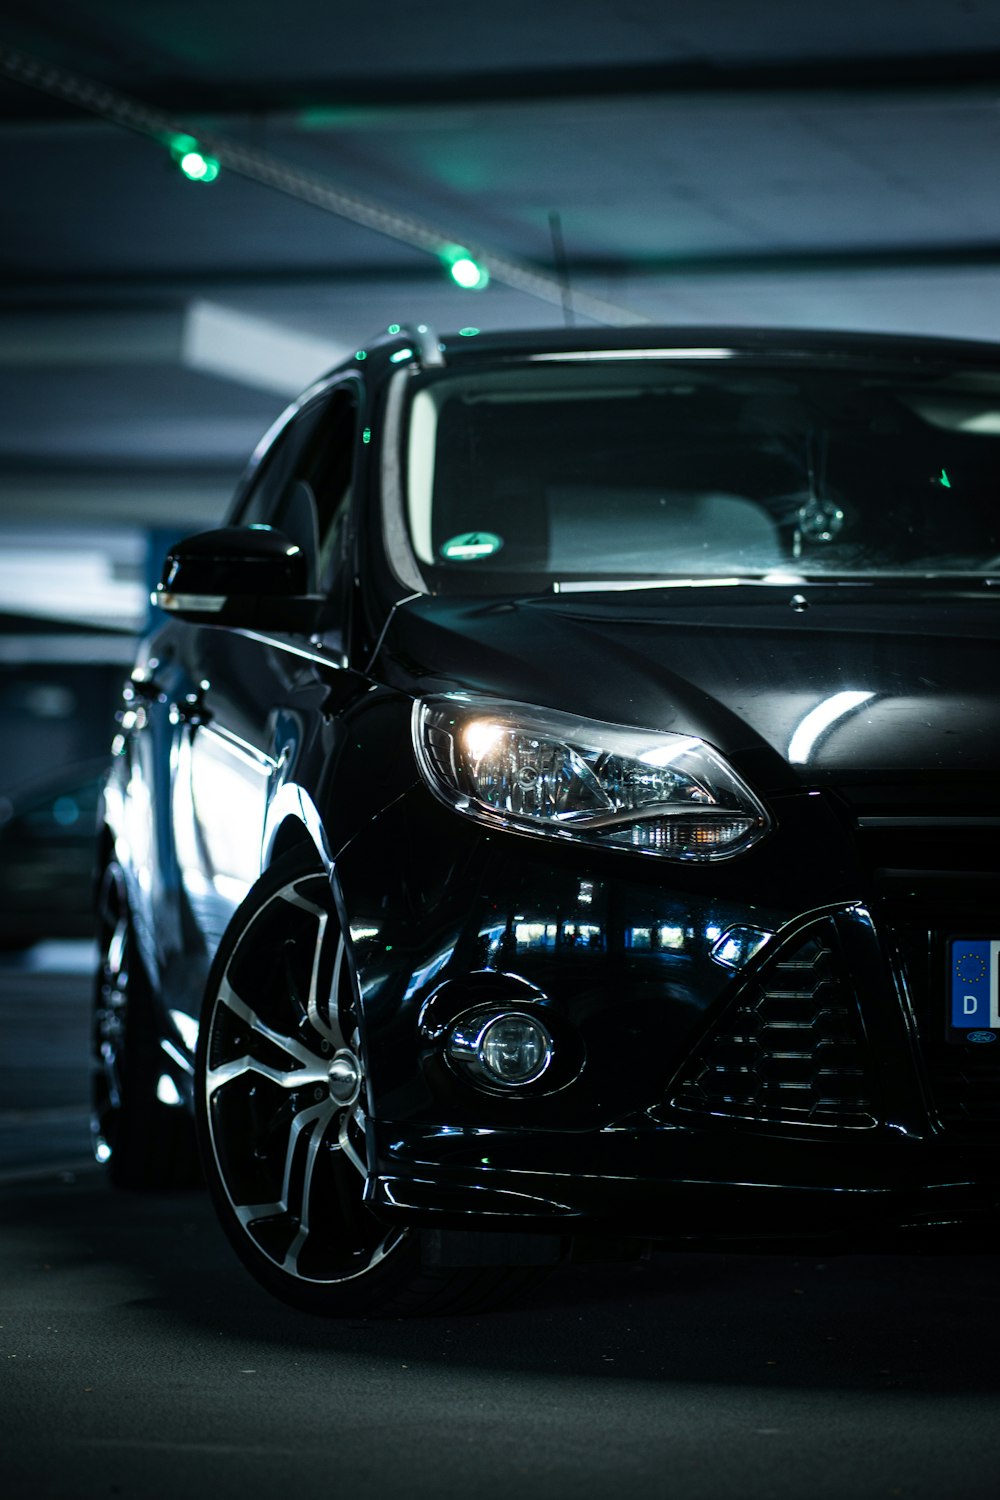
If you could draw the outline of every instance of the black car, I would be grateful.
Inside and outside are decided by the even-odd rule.
[[[331,1314],[484,1305],[563,1259],[682,1245],[859,1245],[945,1222],[992,1234],[1000,1196],[1000,702],[1000,349],[940,340],[714,329],[437,335],[395,327],[295,402],[255,451],[224,528],[176,544],[155,597],[165,623],[145,642],[127,692],[103,805],[95,1147],[119,1185],[177,1185],[203,1169],[222,1224],[249,1270],[289,1302]]]

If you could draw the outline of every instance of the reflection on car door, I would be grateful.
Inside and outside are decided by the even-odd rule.
[[[231,518],[234,524],[274,525],[301,546],[309,558],[311,586],[331,595],[331,616],[321,644],[295,638],[196,626],[185,631],[186,676],[192,688],[171,710],[178,734],[174,745],[172,797],[176,849],[187,910],[200,934],[207,965],[232,914],[261,873],[268,808],[275,795],[314,745],[331,675],[337,675],[346,645],[345,563],[360,393],[354,380],[334,385],[309,402],[280,432]],[[225,695],[213,685],[226,682]]]
[[[174,819],[183,886],[196,923],[205,935],[207,946],[213,950],[231,914],[259,874],[264,823],[272,779],[278,764],[274,758],[225,728],[204,721],[182,727],[177,744],[174,789]]]

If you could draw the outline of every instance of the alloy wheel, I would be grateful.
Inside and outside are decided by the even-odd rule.
[[[371,1274],[403,1248],[406,1232],[386,1229],[361,1202],[366,1178],[364,1069],[354,980],[325,875],[312,873],[287,879],[269,894],[265,885],[231,941],[223,943],[209,987],[198,1067],[199,1106],[206,1171],[226,1229],[246,1264],[272,1289],[294,1301]]]

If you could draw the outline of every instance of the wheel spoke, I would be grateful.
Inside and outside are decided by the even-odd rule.
[[[286,1251],[283,1264],[287,1269],[297,1270],[298,1256],[308,1237],[310,1229],[310,1207],[315,1166],[327,1127],[336,1112],[336,1107],[331,1099],[320,1103],[300,1112],[291,1123],[286,1148],[281,1195],[277,1201],[247,1205],[234,1204],[235,1211],[244,1228],[250,1229],[255,1222],[289,1214],[298,1222],[295,1235]],[[297,1203],[292,1203],[294,1163],[303,1132],[309,1127],[313,1127],[307,1139],[305,1164]]]
[[[248,1205],[233,1204],[233,1209],[243,1227],[248,1228],[259,1221],[276,1217],[287,1213],[287,1206],[282,1202],[274,1202]]]
[[[367,1163],[361,1158],[349,1137],[349,1128],[352,1117],[364,1132],[365,1124],[364,1116],[357,1107],[352,1114],[348,1111],[344,1110],[340,1123],[338,1134],[338,1144],[344,1155],[358,1171],[363,1178],[367,1179],[368,1172]]]
[[[300,893],[296,886],[290,886],[281,891],[281,897],[289,904],[303,909],[323,921],[328,917],[328,913],[324,908],[309,900]]]
[[[308,912],[317,918],[319,930],[313,956],[306,1009],[308,1017],[314,1028],[336,1048],[344,1046],[344,1038],[339,1025],[337,1013],[337,1003],[345,945],[343,936],[339,935],[330,994],[327,998],[327,1014],[322,1013],[319,1003],[319,988],[320,968],[329,920],[329,913],[303,896],[293,887],[284,893],[288,903]]]
[[[291,1000],[295,1009],[300,1017],[306,1016],[306,1004],[302,998],[298,981],[293,965],[294,945],[290,942],[284,942],[282,949],[281,958],[282,972],[282,986]]]
[[[209,1069],[206,1076],[207,1094],[209,1098],[221,1087],[235,1079],[251,1073],[268,1079],[283,1088],[294,1089],[302,1085],[327,1083],[329,1070],[321,1060],[310,1059],[312,1066],[299,1068],[291,1071],[283,1071],[261,1062],[247,1053],[214,1069]]]
[[[323,1132],[336,1110],[332,1100],[325,1100],[311,1108],[303,1111],[295,1117],[290,1129],[285,1161],[281,1199],[289,1204],[294,1158],[300,1136],[307,1125],[316,1123],[310,1139],[311,1150],[307,1163],[307,1178],[303,1185],[303,1200],[300,1206],[300,1220],[308,1207],[308,1189],[311,1185],[313,1163]]]
[[[323,1067],[321,1077],[326,1077],[326,1068],[307,1045],[267,1025],[233,990],[227,979],[223,979],[219,992],[219,1000],[258,1035],[262,1037],[301,1064],[304,1069]]]
[[[297,1272],[299,1255],[310,1232],[309,1217],[314,1169],[326,1126],[336,1110],[331,1100],[324,1117],[318,1122],[309,1139],[306,1148],[307,1154],[301,1192],[301,1201],[298,1230],[286,1253],[284,1267]],[[286,1184],[288,1183],[291,1166],[291,1146],[290,1155],[286,1165]]]
[[[318,1007],[318,987],[319,971],[328,922],[325,912],[319,919],[319,930],[311,967],[307,1005],[307,1015],[315,1029],[332,1042],[336,1042],[336,1034],[330,1024],[328,1017],[322,1017]]]
[[[336,1049],[344,1047],[346,1043],[339,1022],[339,994],[346,946],[342,933],[338,938],[338,944],[327,1007],[328,1020],[325,1028],[320,1015],[317,1002],[318,964],[319,948],[314,966],[309,999],[309,1015],[314,1025],[321,1029]]]
[[[284,1162],[281,1196],[276,1202],[252,1205],[233,1205],[244,1226],[262,1219],[292,1212],[290,1198],[294,1160],[302,1131],[311,1124],[317,1125],[310,1138],[311,1154],[313,1159],[326,1127],[334,1112],[332,1101],[324,1101],[301,1112],[295,1118],[290,1126]],[[311,1187],[312,1160],[307,1163],[308,1187]],[[308,1191],[304,1185],[303,1198],[307,1199]]]

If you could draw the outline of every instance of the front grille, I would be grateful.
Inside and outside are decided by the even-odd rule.
[[[871,1128],[877,1123],[872,1107],[872,1072],[866,1036],[833,917],[818,919],[787,939],[734,999],[676,1078],[668,1099],[673,1110],[773,1124],[859,1128]]]
[[[989,1044],[969,1044],[950,1028],[950,982],[947,955],[947,938],[964,934],[1000,937],[1000,780],[973,776],[936,776],[929,773],[922,777],[840,785],[837,794],[849,811],[869,893],[884,935],[892,939],[915,1017],[923,1077],[934,1118],[942,1128],[975,1136],[995,1136],[1000,1130],[1000,1040]]]
[[[838,795],[849,811],[861,859],[875,890],[891,898],[900,895],[949,899],[994,900],[1000,892],[1000,786],[967,778],[952,778],[946,782],[911,783],[904,778],[892,786],[881,783],[839,786]]]

